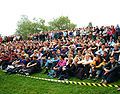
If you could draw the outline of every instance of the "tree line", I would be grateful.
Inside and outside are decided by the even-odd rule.
[[[55,30],[69,30],[74,29],[77,25],[71,22],[71,20],[66,16],[61,16],[52,20],[46,24],[46,23],[45,19],[39,18],[33,18],[33,20],[31,20],[27,17],[29,16],[23,15],[22,14],[21,18],[17,23],[17,25],[16,34],[24,36],[22,37],[24,38],[28,38],[26,37],[30,34],[38,33],[42,31],[43,32]]]

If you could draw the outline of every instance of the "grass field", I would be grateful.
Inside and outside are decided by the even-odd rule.
[[[28,78],[23,77],[15,75],[10,75],[6,74],[1,71],[0,72],[0,94],[120,94],[120,92],[115,89],[117,88],[105,87],[98,87],[90,86],[92,87],[86,86],[72,85],[68,84],[56,83],[52,82],[44,81]],[[34,76],[43,77],[47,77],[46,75],[38,73],[39,74],[34,74]],[[91,80],[82,80],[85,82],[94,82]],[[70,80],[80,81],[79,79],[73,78],[71,79]],[[119,82],[113,83],[116,84],[120,84],[120,80]]]

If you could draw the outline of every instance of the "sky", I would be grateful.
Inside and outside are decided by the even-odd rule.
[[[106,25],[113,25],[120,24],[120,5],[120,0],[0,0],[0,34],[4,35],[3,36],[15,34],[13,33],[16,31],[17,25],[17,21],[19,21],[21,17],[21,15],[26,15],[31,19],[35,17],[38,18],[42,18],[46,20],[47,22],[53,20],[51,19],[56,18],[60,16],[68,16],[73,23],[77,24],[77,27],[80,27],[87,26],[89,22],[92,22],[94,26],[99,25],[97,26]]]

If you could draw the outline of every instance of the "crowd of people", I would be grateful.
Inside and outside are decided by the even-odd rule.
[[[114,82],[120,79],[120,29],[118,25],[117,27],[111,26],[104,26],[100,27],[96,26],[97,27],[92,27],[80,28],[72,30],[62,30],[38,33],[29,35],[28,40],[23,40],[23,39],[11,41],[5,43],[1,43],[0,48],[0,63],[1,69],[5,71],[10,74],[13,73],[18,73],[26,75],[30,75],[34,73],[44,71],[45,74],[52,78],[57,78],[61,80],[69,79],[71,77],[76,77],[82,80],[83,79],[89,79],[94,78],[94,80],[101,78],[101,83],[105,83],[105,84],[109,83]]]

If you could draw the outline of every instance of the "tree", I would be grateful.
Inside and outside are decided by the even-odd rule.
[[[66,16],[61,16],[61,17],[54,19],[53,20],[53,21],[48,22],[49,26],[49,29],[52,30],[64,30],[69,29],[67,30],[73,29],[77,26],[76,25],[72,23],[71,23],[70,19]]]
[[[34,17],[33,21],[30,21],[26,15],[23,15],[20,20],[21,21],[18,21],[16,32],[16,34],[22,35],[24,37],[22,38],[27,38],[28,34],[32,34],[37,33],[41,31],[47,31],[48,29],[47,25],[46,27],[45,24],[45,20],[40,18],[39,19],[35,18]]]
[[[27,38],[28,34],[32,34],[37,33],[41,31],[45,31],[56,30],[64,30],[68,29],[68,30],[73,29],[77,26],[76,25],[72,23],[71,22],[69,18],[64,16],[62,16],[53,20],[53,21],[48,22],[49,26],[45,25],[45,20],[40,18],[34,18],[32,21],[28,19],[28,16],[24,15],[23,15],[20,20],[21,21],[18,21],[17,25],[16,34],[22,35],[24,39]]]
[[[89,22],[88,27],[91,27],[89,28],[93,27],[92,22]]]
[[[45,25],[45,20],[40,18],[36,19],[38,18],[34,18],[33,21],[33,26],[35,31],[37,32],[44,31],[48,31],[48,26]]]

